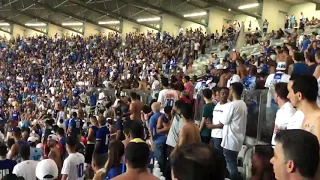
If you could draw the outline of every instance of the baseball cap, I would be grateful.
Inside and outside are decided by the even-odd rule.
[[[276,70],[286,70],[286,63],[284,62],[278,62],[277,65]]]
[[[36,171],[36,177],[40,180],[53,180],[57,178],[58,176],[58,168],[55,162],[51,159],[46,159],[41,161],[37,164]]]
[[[223,65],[220,64],[216,66],[217,71],[218,70],[220,70],[224,69]]]
[[[32,136],[27,139],[29,143],[30,142],[35,142],[39,139],[37,138],[38,137]]]
[[[52,139],[53,140],[57,141],[58,142],[59,141],[58,137],[54,134],[52,134],[48,136],[48,140]]]

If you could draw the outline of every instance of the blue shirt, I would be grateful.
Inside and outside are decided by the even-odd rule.
[[[100,145],[99,148],[95,151],[99,154],[103,154],[108,152],[108,147],[109,143],[110,133],[108,128],[109,127],[103,126],[97,130],[96,139],[97,143],[99,141],[100,143]]]
[[[0,179],[2,179],[5,175],[10,174],[11,174],[15,165],[17,164],[16,161],[7,159],[3,160],[0,160]]]
[[[31,160],[40,161],[41,157],[43,157],[43,153],[42,149],[33,147],[30,147],[30,158]]]
[[[19,117],[19,112],[17,111],[12,111],[12,120],[17,121],[18,121]]]
[[[66,120],[64,123],[66,129],[68,129],[69,125],[69,120]]]
[[[105,180],[109,180],[116,177],[117,176],[123,174],[126,170],[126,166],[121,163],[120,166],[116,167],[112,167],[109,171],[105,179]]]
[[[302,43],[301,48],[301,52],[303,52],[307,49],[309,44],[311,44],[311,41],[309,39],[305,39]]]
[[[62,97],[61,103],[62,108],[63,107],[67,104],[68,100],[69,99],[65,97],[63,99]]]
[[[157,122],[159,117],[164,116],[162,115],[164,114],[159,112],[154,114],[150,117],[149,124],[149,128],[153,130],[153,138],[154,138],[153,140],[155,144],[164,143],[165,143],[167,138],[166,137],[164,133],[159,133],[159,135],[156,131],[157,127]]]
[[[76,135],[80,134],[81,124],[81,120],[77,118],[72,118],[69,122],[69,127],[73,128],[72,129],[71,133],[74,134],[78,134]]]
[[[66,151],[66,139],[67,138],[63,137],[59,139],[60,144],[61,143],[63,150],[63,155],[65,155]]]
[[[254,90],[256,86],[256,77],[254,76],[248,76],[243,79],[244,88],[247,90]]]
[[[95,106],[97,102],[97,97],[95,95],[91,95],[90,98],[90,104],[91,106]]]

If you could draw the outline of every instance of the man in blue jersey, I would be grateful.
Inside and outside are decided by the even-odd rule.
[[[72,114],[72,119],[69,120],[68,131],[70,136],[72,136],[80,138],[80,134],[82,125],[81,121],[78,117],[77,119],[77,114],[78,113],[74,112]]]
[[[7,148],[5,144],[1,143],[0,146],[0,179],[1,179],[8,174],[11,174],[14,167],[17,164],[16,161],[7,159],[6,156],[8,152]]]
[[[97,130],[96,137],[96,142],[94,152],[94,154],[101,154],[107,156],[108,150],[109,141],[110,137],[110,133],[109,129],[106,124],[106,120],[105,117],[101,116],[100,116],[98,120],[99,126],[101,127]]]

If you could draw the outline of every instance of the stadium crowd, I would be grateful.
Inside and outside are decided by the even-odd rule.
[[[245,140],[248,110],[246,103],[242,99],[243,92],[258,89],[269,89],[267,106],[267,110],[276,110],[274,134],[270,143],[274,146],[257,146],[252,161],[252,179],[272,180],[317,179],[319,159],[319,150],[320,126],[318,121],[320,110],[317,104],[320,74],[320,53],[317,41],[312,41],[306,34],[299,45],[296,35],[287,35],[287,42],[282,46],[272,47],[269,40],[262,43],[263,49],[260,55],[241,55],[236,51],[226,52],[222,61],[213,53],[203,77],[188,76],[193,63],[201,54],[205,54],[206,47],[216,43],[231,42],[236,28],[229,25],[227,34],[208,35],[201,29],[187,29],[176,37],[172,37],[167,33],[162,34],[150,32],[145,34],[129,33],[124,38],[113,32],[107,36],[97,35],[86,38],[78,36],[55,37],[51,38],[44,36],[23,38],[19,36],[10,40],[3,38],[1,43],[0,110],[0,179],[51,180],[55,179],[70,180],[92,179],[139,180],[167,179],[190,180],[222,180],[226,178],[233,180],[241,179],[238,170],[238,155]],[[150,90],[151,102],[142,102],[138,90]],[[201,119],[196,123],[194,114],[201,111]],[[201,109],[196,108],[199,101],[205,101]],[[124,93],[125,89],[133,90],[129,95]],[[230,43],[225,43],[225,51],[229,49]],[[107,94],[114,89],[116,90],[114,95]]]

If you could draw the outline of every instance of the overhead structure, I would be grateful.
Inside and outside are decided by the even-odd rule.
[[[192,22],[206,27],[208,26],[208,24],[200,22],[190,18],[187,18],[181,15],[174,12],[172,12],[168,10],[161,7],[156,6],[140,0],[135,0],[133,1],[144,6],[152,8],[167,14],[173,16],[177,17],[183,20]]]
[[[55,8],[54,8],[46,4],[39,2],[37,1],[39,0],[33,0],[33,2],[37,5],[52,11],[55,12],[69,16],[75,18],[73,19],[78,19],[80,21],[87,22],[97,26],[100,27],[112,30],[113,31],[121,33],[121,30],[119,30],[115,28],[109,26],[103,25],[101,25],[94,21],[80,16],[72,13],[67,12],[58,8],[59,7]]]
[[[48,32],[40,30],[36,28],[30,27],[16,21],[9,19],[5,17],[0,16],[0,19],[5,21],[6,22],[10,23],[11,24],[16,24],[25,28],[33,30],[38,32],[42,34],[46,34],[47,36]]]
[[[71,31],[73,31],[80,34],[83,34],[83,32],[77,30],[69,27],[63,26],[60,24],[47,19],[45,19],[39,16],[30,14],[24,11],[20,11],[12,7],[11,6],[11,10],[15,11],[16,12],[24,15],[29,17],[33,19],[36,19],[40,21],[55,25],[56,26],[67,29]]]
[[[215,0],[201,0],[207,3],[211,6],[216,6],[221,7],[227,9],[232,9],[232,11],[242,14],[253,17],[257,19],[261,19],[262,17],[259,15],[248,12],[247,12],[243,10],[237,9],[239,8],[235,6],[228,3],[229,4]]]
[[[138,22],[138,21],[132,18],[128,17],[124,15],[109,11],[110,10],[101,10],[94,7],[90,5],[77,0],[68,0],[71,2],[78,5],[83,7],[87,9],[101,14],[104,15],[111,17],[115,19],[120,20],[125,19],[125,20],[133,22],[150,28],[160,31],[161,29],[157,27],[147,24]]]

